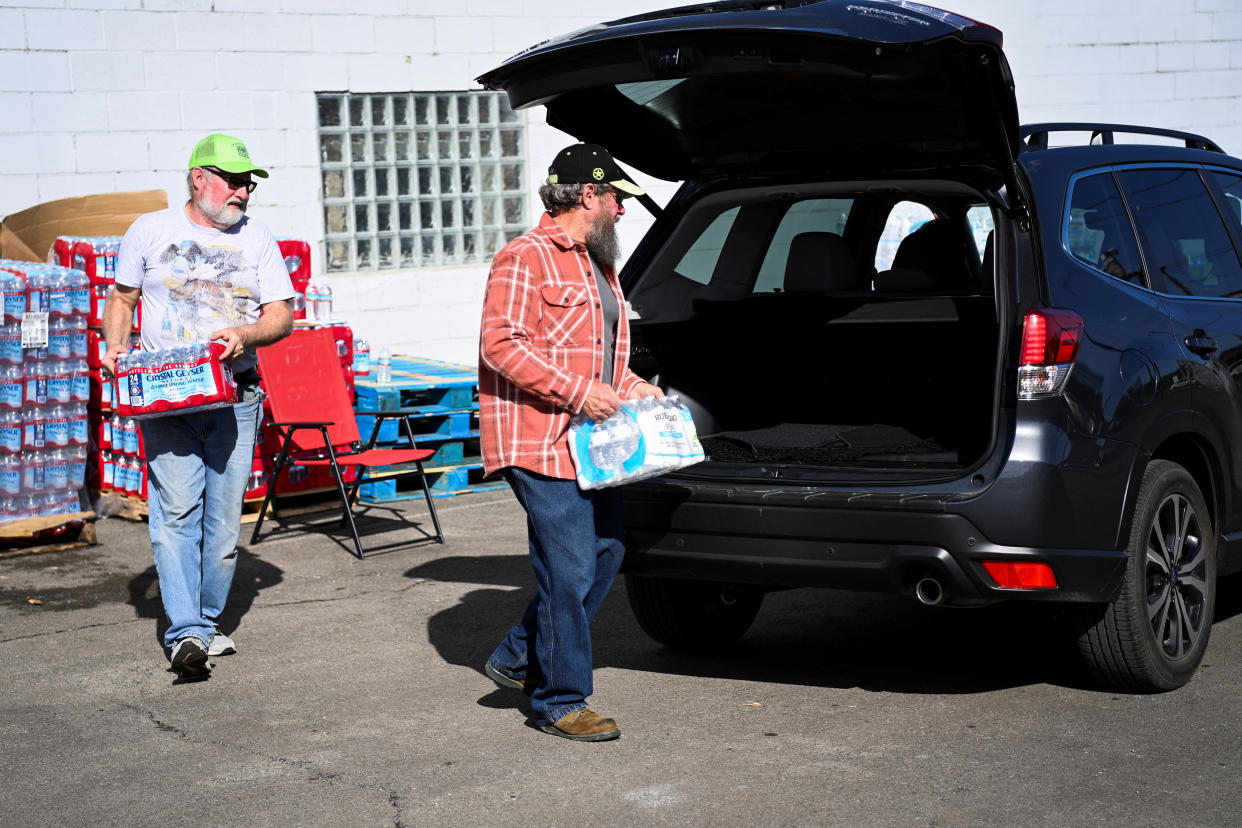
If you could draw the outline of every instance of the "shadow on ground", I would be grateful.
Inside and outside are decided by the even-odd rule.
[[[267,561],[253,554],[243,547],[239,547],[237,567],[226,607],[219,621],[220,630],[226,634],[232,634],[258,598],[260,591],[280,583],[283,579],[283,570]],[[138,617],[153,619],[155,623],[155,639],[162,645],[163,637],[167,624],[159,591],[156,567],[153,565],[128,581],[128,596],[125,600],[134,608]]]
[[[355,507],[354,519],[364,554],[369,555],[398,551],[435,543],[434,526],[429,515],[423,514],[419,520],[411,520],[409,511],[402,508],[371,504],[359,504]],[[327,537],[350,555],[356,555],[353,536],[348,524],[344,519],[338,503],[335,509],[319,510],[303,515],[269,517],[263,521],[259,542],[275,538],[309,534]],[[401,539],[384,543],[374,543],[379,536],[401,532]],[[252,537],[253,527],[245,527],[242,538],[249,541]]]
[[[1054,607],[1016,602],[972,609],[928,608],[906,597],[807,589],[770,593],[750,630],[730,649],[707,654],[670,649],[647,637],[629,609],[621,577],[592,625],[596,666],[747,681],[844,688],[897,693],[970,694],[1041,683],[1096,690],[1079,668],[1071,615]],[[534,584],[526,556],[443,557],[406,571],[406,577],[493,585],[466,593],[459,603],[429,618],[430,641],[446,661],[477,670],[525,608]],[[1242,612],[1242,574],[1221,580],[1216,618],[1219,622]],[[479,703],[512,706],[512,694],[491,695]]]

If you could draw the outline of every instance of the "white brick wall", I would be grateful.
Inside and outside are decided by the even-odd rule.
[[[353,0],[343,6],[339,0],[0,0],[0,176],[0,215],[54,198],[115,190],[164,188],[174,203],[184,197],[184,166],[194,142],[208,131],[234,132],[247,141],[255,158],[273,171],[253,198],[253,214],[280,235],[304,237],[317,245],[323,234],[314,92],[348,90],[361,92],[474,89],[473,77],[541,39],[605,20],[679,4],[673,0],[619,0],[591,8],[575,0]],[[1145,123],[1205,133],[1236,154],[1242,153],[1242,0],[1129,0],[1121,11],[1113,0],[944,0],[943,5],[1001,28],[1015,74],[1021,117],[1026,122],[1073,119]],[[485,266],[329,277],[340,313],[377,346],[444,359],[473,362]],[[531,180],[540,178],[549,156],[572,139],[545,126],[541,109],[529,113]],[[631,251],[651,221],[638,206],[621,223],[622,241]],[[638,177],[660,202],[671,196],[674,185]],[[312,267],[321,273],[321,250],[315,249]],[[539,208],[533,191],[528,197],[533,216]]]

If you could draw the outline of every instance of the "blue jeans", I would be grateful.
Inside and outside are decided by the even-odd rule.
[[[256,398],[234,406],[177,416],[160,417],[141,421],[149,478],[149,529],[165,612],[170,624],[164,635],[164,644],[171,647],[180,638],[193,636],[208,645],[227,599],[235,571],[242,505],[252,465],[253,448],[262,402]]]
[[[530,699],[538,724],[552,723],[586,704],[594,686],[590,625],[610,588],[621,565],[624,552],[622,507],[618,489],[581,491],[574,480],[554,479],[512,467],[503,472],[528,516],[529,553],[536,578],[536,592],[522,618],[488,659],[492,667],[505,675],[538,683]]]

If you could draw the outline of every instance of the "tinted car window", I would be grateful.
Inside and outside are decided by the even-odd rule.
[[[920,227],[936,217],[930,208],[923,204],[910,201],[903,201],[894,206],[887,219],[879,241],[874,259],[874,268],[877,272],[890,269],[901,241]]]
[[[779,225],[773,237],[761,267],[753,290],[757,293],[771,292],[784,284],[790,246],[795,236],[811,232],[829,232],[839,235],[843,233],[853,203],[853,199],[809,199],[792,204]]]
[[[1120,279],[1142,284],[1142,266],[1137,244],[1130,221],[1112,175],[1108,172],[1080,178],[1074,185],[1070,203],[1069,216],[1065,245],[1074,257]]]
[[[1242,266],[1214,202],[1196,171],[1187,169],[1151,170],[1119,171],[1118,177],[1133,212],[1138,229],[1149,277],[1154,288],[1165,293],[1206,297],[1242,296]]]
[[[978,204],[968,208],[966,216],[971,229],[971,233],[981,260],[984,256],[987,248],[987,243],[994,229],[994,222],[990,207],[985,204]]]
[[[713,220],[682,257],[675,269],[677,274],[705,286],[710,282],[725,242],[741,208],[735,207],[723,212]]]
[[[1209,177],[1219,188],[1219,198],[1226,223],[1235,233],[1235,238],[1242,238],[1242,175],[1234,175],[1218,172],[1209,172]]]

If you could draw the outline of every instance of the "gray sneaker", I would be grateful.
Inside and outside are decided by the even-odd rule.
[[[180,639],[176,642],[171,654],[171,669],[185,678],[204,677],[210,673],[211,666],[208,660],[208,653],[200,640],[192,636],[188,636]]]
[[[217,631],[214,634],[211,640],[207,651],[209,656],[213,657],[217,657],[236,653],[236,646],[234,641],[228,636]]]

